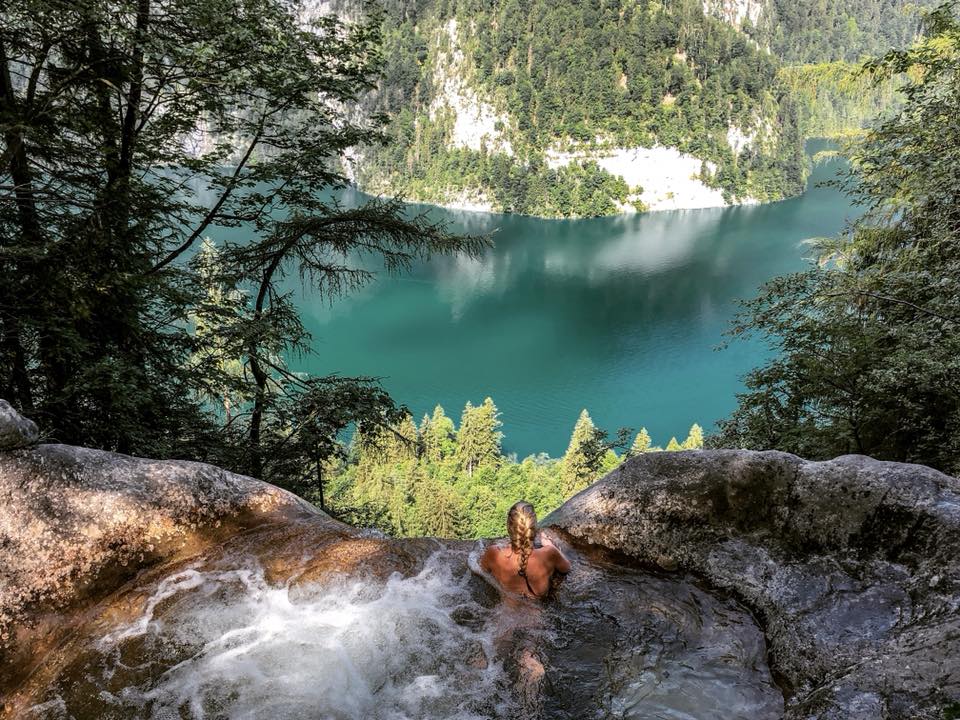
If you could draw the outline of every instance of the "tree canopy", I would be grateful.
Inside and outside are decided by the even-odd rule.
[[[540,453],[521,459],[502,452],[499,413],[489,397],[480,406],[467,402],[458,429],[440,405],[416,427],[408,414],[391,426],[381,425],[356,433],[345,453],[333,457],[323,465],[328,488],[326,509],[338,518],[355,525],[373,527],[395,536],[429,535],[466,538],[493,537],[504,535],[506,512],[519,498],[532,502],[541,518],[632,455],[663,450],[651,445],[650,435],[643,429],[630,452],[616,452],[625,450],[629,433],[623,429],[611,440],[605,431],[595,426],[588,412],[583,409],[574,426],[567,451],[560,459]],[[700,427],[694,423],[683,446],[675,442],[671,450],[694,450],[702,448]],[[318,499],[321,487],[306,488],[307,499]]]
[[[733,330],[734,335],[760,333],[778,352],[772,361],[748,374],[738,409],[723,423],[715,444],[753,448],[778,448],[816,459],[854,452],[885,459],[922,463],[953,473],[960,472],[960,125],[960,24],[955,1],[929,14],[926,38],[908,49],[891,52],[866,67],[881,78],[905,74],[903,109],[850,148],[852,164],[846,187],[867,212],[846,234],[814,243],[818,262],[804,272],[771,280],[756,299],[748,303]]]
[[[287,370],[286,357],[307,350],[307,335],[280,282],[287,275],[300,276],[329,299],[365,284],[380,270],[397,273],[428,253],[479,252],[486,239],[453,236],[423,216],[410,217],[398,201],[373,201],[361,207],[341,207],[335,192],[347,183],[340,170],[346,149],[379,138],[379,121],[350,109],[373,87],[380,64],[380,18],[350,22],[278,0],[163,0],[58,2],[11,0],[0,14],[0,277],[0,392],[33,416],[56,440],[146,455],[205,458],[235,469],[289,482],[338,448],[334,438],[347,424],[386,422],[398,415],[392,401],[371,378],[307,378]],[[206,233],[241,227],[245,238],[197,253]]]
[[[385,33],[388,72],[368,103],[391,115],[388,144],[370,149],[360,169],[360,184],[388,191],[404,190],[428,201],[450,202],[461,196],[486,199],[498,210],[544,216],[591,216],[618,213],[626,202],[635,202],[639,191],[591,161],[589,154],[605,147],[673,146],[704,161],[698,177],[730,198],[779,199],[803,191],[805,176],[802,139],[793,100],[777,79],[777,58],[756,45],[747,35],[705,12],[700,0],[584,2],[569,0],[452,0],[389,4]],[[467,144],[454,138],[456,126],[469,126],[482,103],[501,142]],[[585,148],[587,156],[562,167],[550,162],[549,153],[559,148]],[[752,139],[746,146],[733,148],[728,135],[733,127]]]

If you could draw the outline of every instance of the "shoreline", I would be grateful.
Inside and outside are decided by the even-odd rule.
[[[407,204],[428,206],[452,212],[523,217],[546,221],[589,220],[603,218],[619,218],[635,215],[669,212],[692,212],[708,210],[720,210],[771,205],[801,197],[811,189],[808,184],[801,193],[786,196],[780,199],[763,201],[748,197],[735,202],[719,204],[700,204],[678,205],[667,207],[662,205],[650,207],[644,210],[638,210],[632,205],[621,205],[621,211],[607,215],[587,216],[574,215],[559,217],[538,215],[494,210],[488,202],[484,202],[482,191],[478,190],[477,194],[481,199],[474,201],[468,200],[466,191],[461,191],[460,196],[448,202],[433,201],[418,198],[404,197],[403,202]],[[836,144],[836,139],[828,137],[809,137],[804,139],[805,147],[810,143],[818,143]],[[807,147],[805,151],[807,160],[812,167],[818,164],[814,157],[823,151],[812,151]],[[379,195],[366,191],[354,181],[350,184],[357,192],[375,197]]]

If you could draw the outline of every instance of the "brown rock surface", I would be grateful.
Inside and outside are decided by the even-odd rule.
[[[751,609],[765,632],[771,666],[787,692],[787,719],[941,718],[943,709],[960,699],[960,481],[923,467],[848,457],[815,464],[780,452],[695,451],[648,454],[631,460],[560,508],[547,521],[581,544],[600,546],[659,568],[693,574],[708,587],[731,595]],[[68,679],[83,650],[61,644],[71,628],[108,626],[142,613],[150,583],[184,567],[215,567],[237,558],[255,558],[269,583],[310,586],[340,575],[384,580],[395,572],[415,576],[435,551],[443,548],[464,562],[471,544],[425,539],[394,541],[347,527],[279,488],[199,463],[147,460],[62,445],[31,446],[25,439],[19,449],[0,451],[0,693],[8,693],[0,716],[10,717],[52,682]],[[29,430],[31,425],[0,407],[0,437],[13,437],[4,422]],[[562,612],[574,612],[577,582],[570,587]],[[593,608],[593,592],[585,579],[583,607]],[[625,590],[621,599],[628,605],[637,599]],[[621,582],[651,584],[631,575]]]
[[[271,485],[203,464],[179,461],[154,461],[62,445],[43,445],[0,453],[0,692],[23,677],[43,648],[55,645],[66,629],[64,617],[90,606],[143,570],[159,563],[195,555],[210,545],[250,528],[283,520],[306,519],[327,531],[335,528],[345,535],[354,532],[295,496]]]

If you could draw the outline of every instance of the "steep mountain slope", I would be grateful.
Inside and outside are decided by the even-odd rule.
[[[361,150],[352,172],[363,189],[455,206],[547,216],[590,216],[637,210],[708,207],[775,200],[803,191],[806,172],[801,143],[805,137],[837,134],[861,127],[894,103],[896,82],[875,87],[858,73],[857,60],[909,43],[919,30],[919,11],[902,0],[822,0],[799,3],[770,0],[387,0],[385,8],[385,76],[365,108],[391,117],[386,146]]]
[[[777,61],[722,19],[706,16],[697,0],[663,3],[652,0],[528,0],[425,0],[393,3],[387,9],[384,81],[370,108],[391,114],[388,146],[365,151],[356,173],[362,187],[424,200],[548,216],[597,215],[632,209],[718,206],[730,203],[775,200],[802,190],[804,178],[801,139],[794,109],[776,79]]]
[[[922,0],[908,3],[903,0],[809,0],[798,2],[794,0],[704,0],[704,9],[708,14],[723,19],[749,36],[757,43],[788,64],[854,61],[908,45],[920,31],[920,9],[936,5],[936,0]]]
[[[781,61],[778,77],[796,103],[802,132],[809,137],[842,135],[870,125],[878,116],[886,115],[898,106],[899,77],[878,82],[860,72],[862,60],[910,45],[920,33],[923,10],[937,5],[937,0],[921,0],[915,3],[902,0],[823,0],[799,2],[792,0],[704,0],[704,12],[724,20]]]

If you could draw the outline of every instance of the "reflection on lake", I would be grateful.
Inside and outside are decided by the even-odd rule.
[[[494,234],[496,247],[477,260],[459,257],[433,259],[400,278],[383,277],[361,292],[330,305],[308,292],[297,296],[317,353],[294,363],[302,371],[381,376],[386,389],[419,417],[439,402],[456,419],[466,401],[479,402],[490,394],[504,414],[505,450],[524,455],[538,451],[562,454],[579,411],[586,406],[598,425],[607,428],[647,426],[656,444],[666,444],[672,434],[682,438],[695,420],[708,428],[732,410],[742,375],[765,358],[765,349],[757,343],[738,343],[723,352],[714,351],[736,309],[735,299],[752,297],[760,284],[776,275],[803,268],[804,239],[838,233],[855,211],[839,191],[814,185],[835,176],[840,167],[836,161],[818,167],[805,196],[770,205],[561,221],[489,214],[431,210],[461,232]]]

